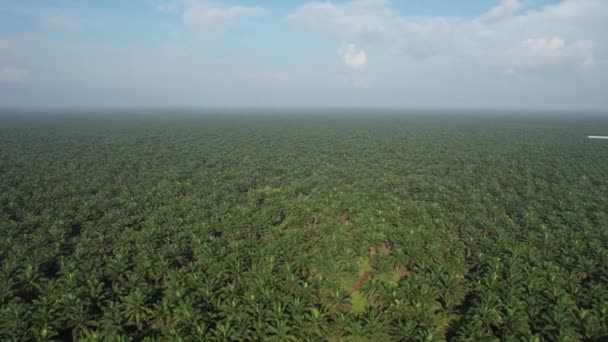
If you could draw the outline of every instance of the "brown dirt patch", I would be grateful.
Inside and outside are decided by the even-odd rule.
[[[400,279],[405,277],[409,275],[410,274],[410,270],[408,267],[401,265],[395,265],[394,270],[392,271],[396,272],[394,273],[399,275]]]
[[[365,272],[358,277],[355,283],[352,287],[347,290],[347,292],[349,296],[353,294],[356,291],[368,280],[374,275],[375,271],[375,270],[372,269]]]
[[[343,210],[340,212],[339,219],[342,224],[343,224],[348,226],[353,224],[352,218],[349,212],[345,210]]]
[[[393,244],[392,244],[388,242],[383,242],[383,243],[370,247],[369,252],[369,256],[372,257],[379,253],[385,256],[389,255],[391,252],[393,248]]]

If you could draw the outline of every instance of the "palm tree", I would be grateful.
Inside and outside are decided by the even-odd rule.
[[[216,340],[221,341],[233,341],[238,340],[238,336],[236,331],[229,321],[224,321],[226,322],[218,323],[211,332],[211,336]]]
[[[173,309],[166,300],[162,300],[161,302],[155,303],[151,309],[150,317],[151,327],[152,328],[159,331],[167,331],[175,325],[175,319],[173,316]]]
[[[298,341],[298,338],[292,333],[292,329],[285,320],[278,320],[278,319],[269,325],[268,330],[269,336],[266,338],[270,341],[276,341],[285,342],[289,341],[293,342],[294,341]]]
[[[0,310],[0,336],[10,336],[20,340],[26,340],[29,334],[29,330],[32,319],[32,315],[28,308],[27,304],[15,302],[13,301],[4,306]]]
[[[127,324],[132,324],[136,326],[138,330],[142,330],[144,325],[149,321],[150,315],[150,308],[147,307],[147,303],[148,297],[145,290],[138,288],[134,288],[128,295],[121,298],[122,305],[122,314]]]
[[[303,330],[306,334],[310,334],[318,338],[323,337],[327,332],[327,319],[325,315],[322,311],[317,308],[309,308],[309,312],[305,316],[305,320]]]
[[[102,309],[103,315],[99,322],[101,334],[111,339],[115,338],[124,332],[123,305],[118,302],[108,300]]]
[[[26,265],[22,271],[18,274],[17,278],[20,283],[23,295],[27,301],[31,300],[36,297],[39,290],[40,282],[40,277],[37,268],[34,267],[34,262],[30,260]]]
[[[46,340],[56,336],[57,332],[56,325],[57,327],[57,320],[55,306],[47,297],[43,296],[31,302],[35,308],[32,318],[33,323],[32,327],[35,336],[40,339]]]

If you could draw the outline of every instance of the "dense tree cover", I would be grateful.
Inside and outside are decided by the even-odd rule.
[[[608,120],[597,118],[493,118],[382,115],[363,117],[309,115],[305,116],[219,116],[191,117],[99,116],[92,118],[0,117],[0,340],[86,339],[91,340],[258,340],[281,341],[310,340],[380,341],[401,340],[599,340],[608,336],[608,142],[586,140],[585,134],[608,132]]]

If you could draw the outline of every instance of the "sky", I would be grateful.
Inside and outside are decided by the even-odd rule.
[[[250,0],[210,1],[202,0],[0,0],[0,107],[371,107],[452,109],[463,108],[566,110],[608,110],[608,0],[428,0],[272,1]]]

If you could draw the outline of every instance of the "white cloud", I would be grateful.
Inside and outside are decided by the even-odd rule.
[[[240,19],[251,17],[258,17],[267,15],[268,11],[264,8],[259,6],[218,6],[206,4],[200,4],[196,3],[191,5],[182,15],[183,22],[191,29],[205,36],[216,32],[224,28],[231,23]]]
[[[346,2],[331,1],[327,2],[314,1],[300,6],[287,16],[287,20],[309,30],[333,36],[337,42],[346,40],[359,45],[379,44],[386,47],[385,51],[423,59],[435,58],[468,63],[474,66],[483,66],[503,69],[541,67],[545,65],[578,66],[590,67],[596,65],[598,47],[608,45],[607,33],[608,29],[608,0],[563,0],[554,4],[533,8],[524,6],[524,2],[517,0],[502,0],[479,17],[470,19],[437,16],[407,17],[395,11],[388,0],[353,0]]]
[[[356,0],[344,3],[320,2],[311,2],[300,6],[287,16],[287,20],[298,24],[309,29],[336,35],[342,39],[352,39],[364,37],[376,38],[381,37],[385,38],[394,35],[397,17],[390,8],[390,2],[383,0]]]
[[[28,75],[28,72],[24,69],[13,67],[1,67],[0,70],[0,81],[22,81],[26,79]]]
[[[494,20],[504,18],[510,16],[514,14],[524,6],[519,0],[502,0],[499,4],[494,7],[479,18],[484,21],[489,20]]]
[[[520,48],[514,61],[517,66],[528,67],[567,64],[575,65],[586,68],[591,67],[595,64],[594,52],[595,46],[592,42],[578,41],[568,43],[561,37],[542,37],[538,38],[530,38],[521,42]]]
[[[558,37],[554,37],[552,38],[545,38],[527,39],[522,42],[522,47],[527,50],[532,54],[542,56],[540,57],[556,58],[560,56],[565,47],[565,43],[564,40]]]
[[[363,50],[358,50],[354,44],[346,44],[341,47],[338,52],[341,57],[342,57],[345,64],[348,68],[355,70],[360,70],[365,69],[368,63],[368,59],[366,54]]]

